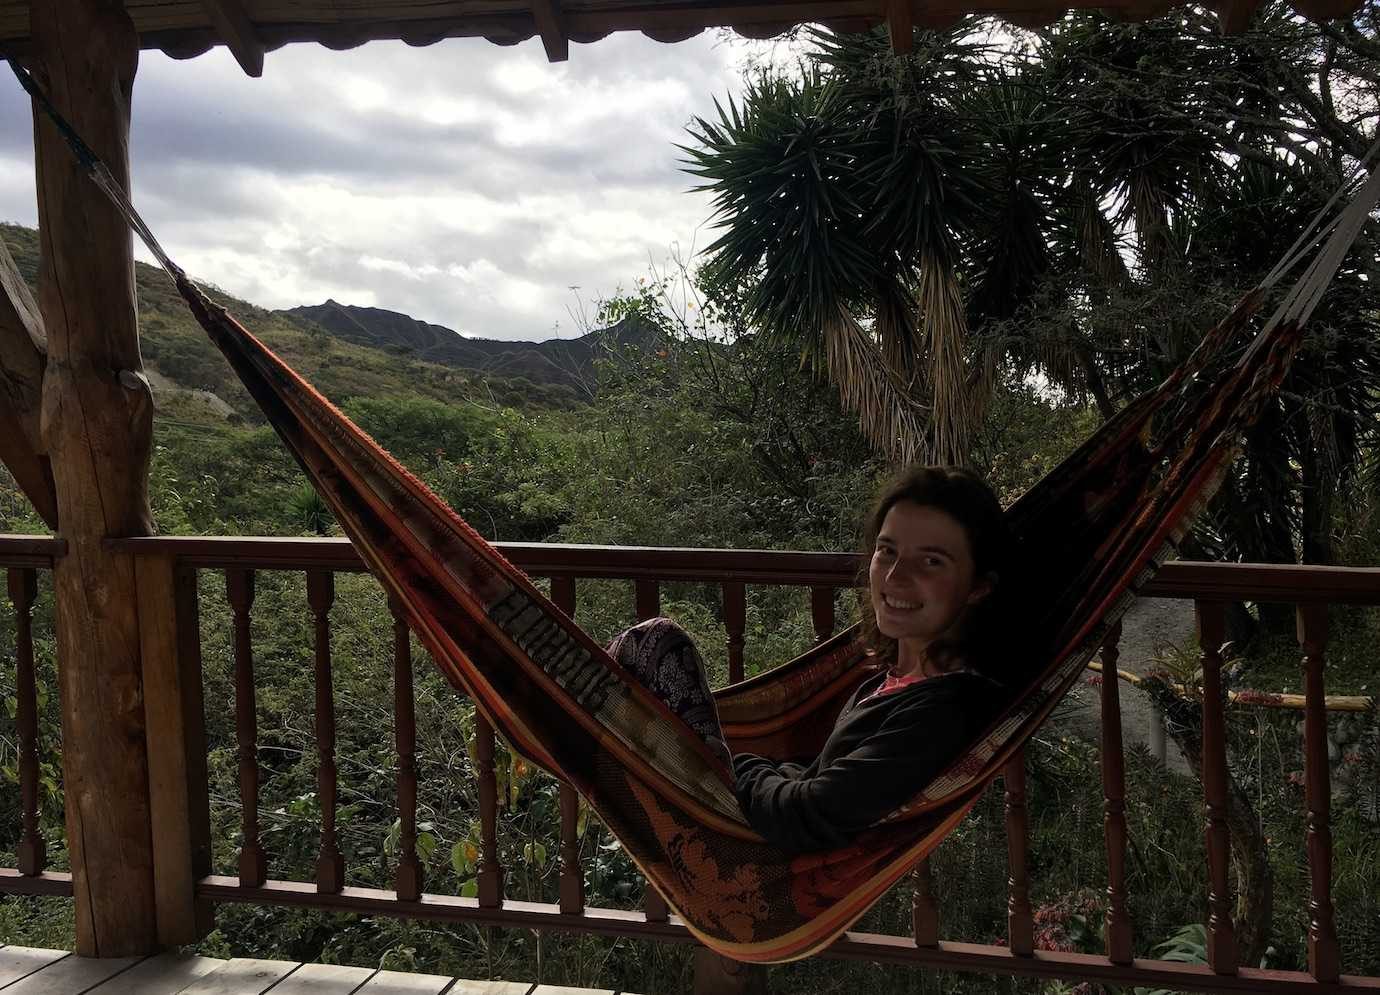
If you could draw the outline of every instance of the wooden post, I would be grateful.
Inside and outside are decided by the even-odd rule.
[[[1104,796],[1104,836],[1108,865],[1108,904],[1104,930],[1107,957],[1114,964],[1129,965],[1133,958],[1133,931],[1127,908],[1126,861],[1128,834],[1125,813],[1125,771],[1119,691],[1118,662],[1122,623],[1119,619],[1111,628],[1101,649],[1101,660],[1103,667],[1101,694],[1101,740],[1100,763]]]
[[[722,585],[722,592],[725,622],[727,633],[728,667],[728,680],[730,684],[741,682],[744,678],[744,665],[746,602],[745,585],[741,582],[725,581]]]
[[[394,653],[394,709],[395,743],[398,764],[397,787],[397,802],[400,828],[398,865],[395,874],[395,889],[399,901],[418,901],[421,897],[424,875],[416,847],[416,821],[418,784],[415,754],[416,750],[415,705],[409,628],[404,616],[401,602],[390,597],[390,611],[393,617]]]
[[[696,948],[693,959],[693,995],[768,995],[767,968],[763,965],[739,963],[722,956],[707,948],[701,946]]]
[[[912,929],[916,946],[924,948],[936,948],[938,944],[938,909],[935,901],[932,871],[930,861],[927,857],[918,862],[912,873],[913,886],[912,901]]]
[[[146,724],[158,935],[160,943],[170,946],[194,943],[210,932],[214,924],[213,905],[195,895],[197,881],[211,873],[210,822],[196,571],[177,566],[170,555],[137,557],[135,563],[139,589]]]
[[[1237,954],[1234,923],[1232,918],[1229,874],[1230,850],[1224,703],[1221,682],[1221,648],[1225,640],[1225,606],[1215,602],[1197,602],[1195,608],[1203,677],[1202,774],[1206,814],[1205,838],[1209,869],[1207,952],[1209,965],[1216,974],[1236,974]]]
[[[104,539],[148,535],[152,525],[147,493],[153,407],[150,388],[142,370],[137,332],[131,231],[82,171],[53,125],[39,111],[35,118],[38,212],[42,243],[38,296],[49,347],[42,400],[42,444],[50,459],[57,495],[58,519],[68,552],[54,567],[67,829],[75,903],[77,954],[109,957],[150,953],[158,946],[138,598],[133,556],[105,550]],[[30,6],[35,72],[56,106],[109,167],[117,183],[129,187],[128,144],[131,96],[138,56],[138,38],[120,0],[51,0]]]
[[[1005,826],[1008,844],[1008,946],[1014,956],[1034,956],[1033,917],[1030,901],[1027,864],[1028,842],[1028,825],[1025,748],[1021,747],[1013,755],[1004,768]]]
[[[811,587],[810,592],[810,602],[813,627],[817,643],[822,643],[833,635],[835,624],[835,589],[828,587]]]
[[[579,801],[577,792],[569,783],[562,781],[559,787],[560,829],[560,856],[559,901],[561,913],[568,915],[582,915],[585,907],[583,872],[580,862],[578,827]],[[575,616],[577,600],[575,577],[564,576],[551,578],[551,595],[553,603],[571,619]]]
[[[499,859],[497,836],[497,784],[495,770],[495,732],[487,719],[476,708],[475,721],[476,758],[481,820],[480,860],[477,870],[478,905],[483,908],[497,908],[503,905],[504,871]]]
[[[1307,820],[1306,843],[1310,881],[1309,921],[1307,946],[1310,972],[1316,981],[1327,984],[1337,984],[1340,971],[1340,956],[1331,891],[1332,845],[1330,820],[1331,776],[1327,747],[1324,678],[1324,661],[1328,624],[1327,604],[1297,605],[1297,634],[1303,653],[1305,697],[1304,735],[1305,757],[1305,787]]]
[[[240,886],[248,888],[260,887],[266,880],[266,857],[261,843],[258,816],[259,777],[257,759],[257,718],[250,617],[255,591],[254,573],[246,569],[234,568],[225,572],[227,596],[233,613],[233,652],[235,664],[235,691],[236,733],[241,810],[241,845],[238,861]]]
[[[39,831],[39,757],[36,688],[31,618],[37,587],[34,569],[12,567],[7,572],[7,586],[16,621],[16,732],[17,762],[21,791],[21,836],[16,848],[16,867],[23,876],[38,876],[46,867],[46,845]]]
[[[306,575],[309,606],[313,614],[315,633],[315,732],[318,753],[317,786],[321,817],[321,835],[316,871],[317,891],[331,895],[340,892],[344,886],[344,860],[338,845],[336,822],[337,816],[338,775],[335,752],[336,730],[334,703],[329,613],[334,600],[334,575],[327,570],[309,570]]]
[[[636,617],[639,622],[660,616],[660,593],[659,582],[655,580],[636,580],[634,586],[635,600],[634,609]],[[648,922],[667,922],[669,917],[669,907],[665,899],[657,890],[650,880],[647,880],[644,895],[644,912]]]

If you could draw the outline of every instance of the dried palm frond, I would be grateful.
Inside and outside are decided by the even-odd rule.
[[[844,406],[857,413],[862,431],[872,445],[896,462],[902,464],[932,459],[924,429],[931,413],[914,395],[908,378],[902,377],[886,360],[875,333],[867,328],[845,307],[840,306],[823,327],[824,354],[829,377],[837,386]]]
[[[971,402],[969,373],[967,363],[967,320],[961,292],[953,269],[929,254],[921,258],[919,269],[918,303],[928,364],[927,387],[931,400],[930,457],[938,463],[963,463],[967,458],[968,446],[974,427],[975,405]]]

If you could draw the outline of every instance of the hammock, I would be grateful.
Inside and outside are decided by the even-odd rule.
[[[695,733],[639,684],[466,522],[199,288],[166,256],[120,189],[18,66],[19,79],[64,132],[78,157],[172,276],[193,314],[226,357],[448,680],[464,692],[513,748],[576,787],[699,941],[736,961],[777,962],[806,956],[829,944],[958,824],[1009,758],[1050,714],[1142,586],[1169,556],[1221,481],[1241,433],[1279,386],[1302,337],[1302,327],[1380,194],[1379,170],[1332,225],[1310,228],[1262,286],[1249,293],[1164,383],[1130,404],[1006,512],[1027,577],[1013,578],[1023,597],[1021,625],[1028,651],[1023,688],[972,747],[910,802],[838,850],[787,857],[749,828],[732,792],[732,774]],[[855,627],[793,661],[717,695],[723,726],[733,748],[780,756],[817,750],[839,705],[863,675],[865,656]],[[1246,350],[1238,349],[1269,285],[1329,233],[1331,238]]]

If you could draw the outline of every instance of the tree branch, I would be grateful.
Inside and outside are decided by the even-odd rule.
[[[55,486],[48,457],[41,449],[39,423],[43,376],[47,360],[46,338],[39,309],[7,248],[0,240],[0,457],[49,529],[57,530],[58,518]]]

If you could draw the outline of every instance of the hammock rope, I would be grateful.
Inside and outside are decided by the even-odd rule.
[[[1225,363],[1228,346],[1247,330],[1264,297],[1263,286],[1248,293],[1159,387],[1131,402],[1005,512],[1028,575],[1009,582],[1024,595],[1011,621],[1028,637],[1023,680],[1007,709],[966,753],[902,807],[844,848],[792,857],[781,854],[750,830],[731,792],[731,775],[694,732],[647,692],[478,533],[195,284],[163,253],[123,192],[109,190],[109,175],[18,65],[13,68],[73,147],[83,165],[165,267],[194,316],[221,350],[448,680],[465,691],[514,748],[578,789],[698,940],[737,960],[769,962],[805,957],[830,943],[957,825],[1005,763],[1054,709],[1142,586],[1171,555],[1229,466],[1241,433],[1280,385],[1302,338],[1302,327],[1380,195],[1376,171],[1327,232],[1327,240],[1280,307],[1234,364]],[[856,626],[782,667],[716,695],[730,745],[776,756],[810,745],[867,667]]]

